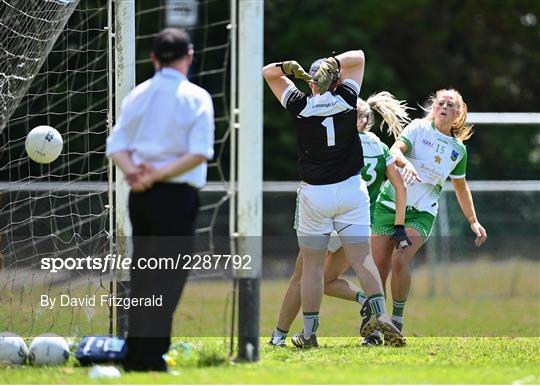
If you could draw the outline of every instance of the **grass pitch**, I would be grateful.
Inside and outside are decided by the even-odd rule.
[[[113,380],[91,379],[87,376],[88,368],[76,367],[73,362],[70,366],[55,368],[16,367],[0,369],[0,383],[45,383],[50,384],[93,383],[154,384],[180,383],[189,384],[334,384],[353,384],[378,383],[382,384],[455,383],[495,384],[503,383],[538,384],[540,380],[540,343],[538,338],[448,338],[410,338],[406,348],[373,347],[360,347],[358,338],[321,338],[321,348],[310,350],[298,350],[292,347],[275,348],[262,345],[261,361],[253,364],[237,363],[228,360],[225,355],[226,349],[223,339],[208,338],[191,341],[192,349],[187,352],[180,350],[174,355],[176,362],[171,368],[176,374],[140,373],[123,374],[121,378]]]
[[[513,261],[500,263],[478,261],[472,264],[451,264],[444,275],[449,285],[447,289],[441,275],[421,268],[414,271],[413,287],[406,309],[405,334],[409,337],[407,348],[361,347],[357,336],[359,305],[352,302],[325,297],[321,306],[320,349],[303,351],[289,347],[281,349],[266,346],[266,342],[275,324],[287,280],[263,281],[261,288],[261,361],[253,364],[237,363],[228,358],[228,339],[220,337],[227,333],[228,323],[224,317],[225,299],[230,289],[226,283],[204,281],[188,285],[175,320],[175,336],[192,336],[176,339],[171,354],[176,363],[170,367],[176,374],[122,374],[122,378],[109,380],[88,378],[88,368],[79,367],[73,357],[67,366],[57,368],[21,367],[0,367],[0,384],[79,384],[83,383],[160,384],[176,383],[193,384],[374,384],[464,383],[489,384],[540,384],[540,283],[540,264],[536,262]],[[20,335],[28,336],[28,328],[33,326],[33,333],[52,332],[68,335],[78,323],[71,312],[55,314],[43,312],[41,317],[35,318],[36,307],[22,300],[17,306],[18,313],[9,319],[1,318],[3,331],[13,326],[21,328]],[[106,333],[106,314],[98,319],[99,309],[94,320],[102,320],[103,326],[94,325],[95,334]],[[296,320],[291,329],[291,334],[301,329],[301,320]],[[215,336],[201,338],[202,333]],[[34,288],[32,292],[36,295],[40,289]],[[33,312],[34,322],[29,324]]]
[[[540,337],[540,262],[517,260],[498,261],[478,260],[472,263],[457,263],[437,266],[435,271],[425,265],[413,270],[412,288],[405,310],[405,335],[410,336],[482,336],[486,337],[507,336]],[[52,296],[67,292],[74,296],[106,293],[106,283],[100,286],[85,280],[79,283],[71,280],[68,288],[56,287],[50,289],[40,283],[27,283],[24,289],[11,290],[9,283],[5,287],[0,285],[0,331],[11,331],[23,337],[35,336],[45,332],[50,332],[69,337],[85,335],[103,335],[108,333],[109,323],[109,307],[56,307],[52,311],[39,306],[40,294],[47,293]],[[219,337],[229,334],[230,309],[232,288],[230,281],[222,280],[189,281],[184,291],[178,311],[175,316],[174,336],[207,337]],[[320,336],[356,337],[359,323],[359,304],[325,296],[322,303]],[[282,300],[287,287],[287,279],[261,281],[260,334],[269,335],[275,327]],[[297,319],[290,330],[295,331],[301,330],[301,321]],[[351,281],[357,283],[356,278],[348,277]],[[388,301],[389,311],[392,304]]]

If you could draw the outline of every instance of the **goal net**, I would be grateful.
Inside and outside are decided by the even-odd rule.
[[[197,220],[196,243],[197,252],[192,263],[196,264],[198,256],[201,256],[201,262],[196,269],[192,269],[177,310],[172,336],[214,336],[225,337],[230,334],[230,322],[233,291],[233,273],[230,266],[225,269],[224,265],[212,264],[212,268],[202,266],[202,257],[215,254],[230,253],[229,234],[230,230],[229,206],[233,193],[231,185],[230,163],[231,153],[231,138],[234,125],[231,119],[231,51],[232,35],[230,2],[217,0],[189,1],[166,0],[149,3],[145,1],[136,2],[136,84],[146,80],[153,74],[153,67],[149,57],[152,40],[161,29],[173,25],[185,28],[190,35],[194,47],[195,55],[188,77],[191,81],[207,90],[212,97],[215,117],[215,130],[214,159],[208,163],[208,183],[201,193],[201,201]]]
[[[34,78],[78,3],[78,0],[56,0],[34,1],[19,0],[13,1],[1,0],[2,15],[0,26],[0,50],[2,54],[0,62],[0,133],[7,123],[9,118],[30,86]]]
[[[69,269],[44,268],[43,261],[66,262],[70,259],[103,258],[115,250],[111,245],[114,234],[114,192],[109,187],[110,170],[105,154],[105,142],[112,125],[113,75],[109,70],[109,32],[115,27],[110,19],[107,0],[80,0],[2,1],[2,13],[0,17],[0,80],[2,139],[0,143],[0,292],[0,331],[11,331],[22,336],[33,336],[46,332],[75,337],[87,334],[105,334],[113,331],[113,309],[89,303],[83,299],[110,294],[114,287],[110,270]],[[195,63],[189,78],[210,92],[214,101],[216,125],[215,159],[209,164],[209,187],[203,192],[198,224],[200,253],[218,253],[219,247],[228,248],[229,156],[229,93],[230,17],[229,2],[208,0],[197,2],[197,23],[187,29],[194,39]],[[177,318],[175,336],[227,336],[232,285],[230,272],[218,269],[192,272]],[[179,4],[163,1],[136,1],[137,83],[151,77],[153,69],[148,59],[153,36],[167,24],[170,9]],[[25,136],[32,128],[45,124],[56,128],[63,137],[64,147],[61,156],[50,164],[40,165],[30,160],[24,149]],[[84,300],[81,304],[59,305],[62,295]],[[54,306],[50,299],[58,299]]]
[[[107,164],[104,159],[105,141],[108,129],[107,19],[106,2],[82,1],[77,9],[77,2],[59,1],[28,1],[2,2],[10,11],[2,15],[3,33],[13,37],[8,40],[2,39],[3,52],[12,53],[11,65],[2,70],[9,77],[26,78],[26,83],[19,84],[12,94],[17,97],[10,101],[13,114],[3,116],[6,121],[2,136],[0,179],[2,184],[0,200],[2,269],[1,273],[0,328],[25,336],[49,332],[70,336],[108,331],[108,314],[96,314],[99,310],[87,306],[50,308],[42,305],[40,301],[66,294],[104,294],[109,292],[108,277],[103,273],[96,274],[82,270],[64,270],[54,273],[41,269],[43,259],[57,258],[61,259],[108,254],[108,214]],[[29,159],[24,148],[25,135],[33,128],[44,124],[55,127],[63,136],[64,146],[61,156],[51,164],[40,165]],[[61,7],[68,8],[60,15]],[[50,20],[60,20],[51,25]]]

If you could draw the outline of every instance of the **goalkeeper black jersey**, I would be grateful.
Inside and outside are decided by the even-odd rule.
[[[356,102],[359,92],[359,86],[354,80],[346,79],[338,87],[335,91],[314,96],[305,94],[292,85],[284,91],[281,101],[283,105],[293,117],[299,147],[298,156],[299,171],[301,180],[313,185],[319,185],[337,183],[359,173],[363,165],[363,156],[361,143],[356,127],[357,115]]]

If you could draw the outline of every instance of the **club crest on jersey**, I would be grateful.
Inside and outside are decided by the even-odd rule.
[[[456,161],[459,156],[459,153],[454,150],[452,150],[451,155],[450,157],[452,161]]]

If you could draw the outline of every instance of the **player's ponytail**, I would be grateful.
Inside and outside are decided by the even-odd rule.
[[[363,116],[367,118],[365,130],[370,130],[374,123],[374,117],[373,110],[380,114],[383,119],[380,126],[382,132],[385,122],[388,127],[387,132],[397,138],[405,126],[410,120],[406,110],[409,109],[405,102],[397,100],[391,93],[384,91],[372,95],[365,101],[358,99],[357,107],[359,118]]]
[[[466,141],[474,134],[473,125],[466,123],[468,110],[467,106],[463,99],[462,95],[456,89],[441,89],[429,98],[429,107],[426,119],[432,121],[435,119],[435,114],[434,110],[435,104],[441,95],[442,94],[448,92],[453,93],[456,99],[458,106],[458,114],[452,125],[451,130],[453,136],[462,142]]]

